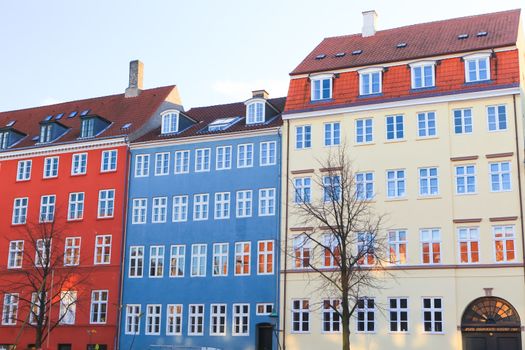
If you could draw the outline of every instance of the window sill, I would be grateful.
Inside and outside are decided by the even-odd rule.
[[[114,216],[110,216],[112,217],[97,217],[96,220],[109,220],[114,219]]]
[[[413,93],[423,92],[435,90],[438,88],[435,85],[434,86],[424,87],[418,87],[420,88],[415,87],[411,87],[410,91],[408,92]]]
[[[80,218],[76,219],[67,219],[67,222],[82,222],[83,220],[83,218]]]
[[[88,174],[86,173],[81,173],[77,174],[73,174],[69,175],[72,177],[76,177],[85,176]]]
[[[437,136],[429,136],[427,137],[420,137],[416,138],[416,141],[420,141],[433,140],[439,139],[439,137]]]
[[[117,171],[117,169],[113,169],[115,170],[111,170],[103,171],[101,169],[100,174],[116,173]]]
[[[385,144],[400,143],[407,142],[407,139],[403,139],[405,138],[401,139],[397,139],[387,140],[383,143]]]
[[[43,177],[42,180],[49,180],[58,179],[58,176],[55,176],[51,177]]]
[[[310,99],[310,104],[320,104],[324,103],[333,102],[334,100],[333,98],[329,98],[327,99],[311,100]]]
[[[395,202],[404,201],[408,201],[408,198],[406,197],[401,197],[399,198],[389,198],[385,199],[385,202]]]
[[[354,143],[354,146],[359,147],[367,146],[371,146],[377,144],[374,142],[365,142],[361,143]]]
[[[442,197],[438,195],[433,195],[435,196],[430,195],[428,196],[419,196],[418,195],[417,200],[427,200],[442,199]]]
[[[380,93],[366,94],[361,94],[356,98],[361,99],[363,99],[377,97],[382,97],[383,95],[383,94],[381,91]]]
[[[488,80],[471,81],[465,81],[464,86],[469,86],[483,84],[490,84],[495,83],[495,81],[490,79],[486,79]]]

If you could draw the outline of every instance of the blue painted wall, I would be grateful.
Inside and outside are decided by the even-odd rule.
[[[196,142],[147,148],[133,148],[132,153],[127,226],[125,274],[124,278],[121,322],[120,349],[150,349],[152,345],[168,345],[159,349],[193,348],[210,347],[220,349],[256,349],[257,323],[279,324],[277,318],[256,315],[257,303],[273,303],[274,310],[279,310],[278,271],[279,264],[280,178],[280,136],[275,128],[270,134],[237,138],[223,135],[220,140],[207,141],[203,138]],[[274,260],[273,275],[257,275],[257,242],[261,240],[274,240],[273,256]],[[250,307],[249,336],[232,336],[233,307],[234,303],[248,303]],[[235,242],[251,241],[250,276],[234,276],[235,263],[234,258]],[[212,277],[213,243],[229,242],[228,267],[228,277]],[[206,277],[190,277],[191,255],[191,244],[207,243]],[[227,307],[225,336],[210,336],[210,308],[212,303],[225,303]],[[166,304],[183,304],[182,335],[166,335]],[[184,278],[169,277],[170,245],[181,244],[186,246]],[[204,304],[204,336],[188,336],[188,320],[189,304]],[[163,278],[148,278],[150,245],[161,245],[165,246]],[[144,270],[142,278],[129,278],[129,260],[130,246],[144,246]],[[146,335],[146,304],[162,304],[160,335]],[[258,216],[259,188],[275,188],[275,216]],[[236,218],[236,194],[238,190],[253,190],[252,216],[248,218]],[[217,220],[213,217],[215,192],[230,192],[230,219]],[[126,304],[141,304],[140,330],[137,335],[126,334]],[[209,218],[204,221],[193,221],[193,194],[209,193]],[[172,199],[173,195],[188,195],[188,222],[172,222]],[[237,144],[254,143],[254,166],[249,168],[237,168]],[[152,223],[152,197],[168,196],[167,223]],[[148,198],[147,224],[132,224],[133,198]],[[216,171],[216,146],[232,146],[232,169]],[[260,166],[260,142],[276,141],[276,161],[274,165]],[[207,172],[195,172],[195,152],[196,148],[211,148],[211,170]],[[174,153],[179,150],[190,150],[190,172],[186,174],[174,174]],[[170,152],[169,176],[155,176],[155,155],[159,152]],[[135,177],[136,154],[150,154],[149,177]],[[278,349],[275,331],[273,337],[273,348]]]

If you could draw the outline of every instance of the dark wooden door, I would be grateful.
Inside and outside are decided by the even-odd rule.
[[[264,324],[256,326],[258,330],[257,335],[258,333],[257,340],[257,350],[272,350],[273,348],[273,327],[270,325]]]
[[[464,334],[463,337],[464,350],[521,350],[521,337],[520,333],[494,333],[484,332],[482,333],[472,333]]]

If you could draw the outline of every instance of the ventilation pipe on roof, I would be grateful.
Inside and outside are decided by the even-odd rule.
[[[267,91],[263,89],[261,90],[256,90],[252,91],[252,97],[255,98],[259,98],[268,99],[269,95]]]
[[[376,31],[376,23],[378,15],[377,14],[375,10],[368,10],[370,11],[366,11],[362,12],[363,18],[362,36],[367,37],[375,35]]]
[[[135,60],[130,62],[129,67],[129,85],[127,89],[126,87],[125,93],[125,97],[135,97],[139,95],[143,88],[143,75],[144,67],[143,63],[139,60]]]

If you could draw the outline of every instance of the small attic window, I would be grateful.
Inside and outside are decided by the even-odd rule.
[[[50,121],[53,117],[53,115],[49,115],[47,116],[42,120],[45,121]]]
[[[41,125],[40,129],[40,133],[39,142],[42,143],[47,143],[52,141],[52,137],[53,133],[52,132],[53,127],[53,123],[49,123],[47,124]]]
[[[396,46],[396,48],[404,48],[408,45],[407,44],[406,42],[400,42],[402,43],[398,43]]]
[[[80,115],[83,116],[89,115],[88,114],[90,111],[90,109],[85,109],[87,110],[82,111]]]
[[[483,37],[488,35],[488,32],[486,31],[482,31],[478,32],[476,36],[479,37]]]
[[[6,127],[10,127],[15,126],[13,125],[17,122],[14,120],[9,121],[6,125]]]
[[[0,149],[7,149],[9,146],[9,131],[4,131],[6,132],[0,132]]]
[[[265,112],[264,103],[262,102],[253,102],[247,105],[247,113],[246,124],[248,125],[252,124],[263,123],[265,119]]]
[[[317,60],[321,60],[325,58],[326,56],[326,54],[320,54],[316,56],[315,59]]]
[[[32,139],[32,141],[38,141],[39,140],[39,136],[34,136]]]
[[[470,35],[465,33],[463,34],[458,35],[458,39],[460,40],[467,39],[469,36]]]
[[[161,116],[161,133],[164,134],[174,133],[178,132],[179,117],[179,113],[175,111],[171,111],[173,112],[167,112]]]
[[[55,116],[55,120],[59,120],[62,119],[63,115],[64,117],[64,113],[60,113]]]
[[[352,55],[359,55],[364,51],[360,50],[354,50],[353,52],[352,50]]]
[[[347,54],[344,52],[338,52],[340,53],[336,53],[335,56],[336,57],[341,58],[339,57],[343,57]]]
[[[94,131],[95,119],[93,118],[87,118],[82,120],[81,125],[81,138],[86,138],[93,137],[94,135]]]
[[[122,130],[126,130],[130,128],[132,124],[133,123],[128,123],[124,124],[121,128]]]
[[[232,117],[228,118],[220,118],[215,120],[211,123],[208,126],[208,131],[220,131],[225,130],[229,127],[240,118],[238,117]]]
[[[73,118],[77,115],[77,111],[72,111],[68,116],[67,118],[70,119],[68,118]]]

